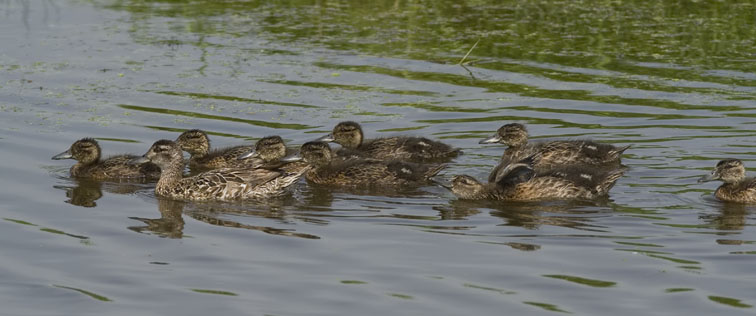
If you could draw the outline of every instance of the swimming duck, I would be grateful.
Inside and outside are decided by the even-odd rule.
[[[254,160],[255,167],[260,168],[278,168],[291,173],[296,173],[303,168],[308,168],[309,164],[303,161],[285,162],[280,160],[290,154],[294,154],[286,146],[283,140],[280,136],[268,136],[262,138],[257,141],[252,150],[238,157],[241,160]]]
[[[458,175],[453,178],[450,189],[459,199],[480,199],[518,201],[552,200],[559,199],[592,199],[606,195],[616,182],[625,172],[627,168],[622,168],[606,171],[588,168],[575,167],[552,170],[542,174],[537,174],[530,162],[522,161],[506,166],[502,171],[504,175],[497,182],[484,184],[467,175]]]
[[[70,169],[70,174],[72,177],[89,178],[100,180],[109,179],[156,179],[160,177],[160,171],[159,167],[151,163],[137,164],[128,164],[129,160],[139,156],[131,155],[115,155],[101,160],[101,149],[97,141],[92,138],[83,138],[73,143],[68,150],[52,157],[53,160],[68,159],[74,159],[78,161]]]
[[[252,168],[238,169],[228,168],[208,171],[194,176],[184,178],[182,174],[184,163],[181,149],[177,143],[169,140],[159,140],[153,144],[144,156],[132,160],[132,163],[141,163],[149,161],[161,167],[162,172],[155,188],[155,194],[176,199],[199,200],[238,200],[268,197],[284,193],[286,188],[296,182],[308,169],[303,169],[298,173],[288,173],[284,171],[258,168]]]
[[[330,142],[334,142],[344,147],[337,152],[337,156],[346,157],[358,156],[385,160],[396,159],[415,162],[447,161],[461,153],[461,151],[446,144],[423,137],[414,137],[402,136],[381,138],[364,140],[364,134],[359,124],[352,121],[345,121],[337,124],[334,128],[331,134],[325,136],[318,139],[318,141]]]
[[[719,161],[711,174],[704,176],[698,180],[699,183],[716,180],[724,182],[721,186],[717,188],[714,195],[719,199],[723,201],[745,203],[752,203],[756,202],[756,178],[746,178],[746,171],[744,165],[740,160],[731,158]]]
[[[500,143],[508,146],[501,157],[500,162],[492,171],[489,176],[489,182],[494,182],[502,169],[511,163],[519,161],[535,153],[539,153],[542,157],[532,166],[538,171],[547,170],[556,166],[570,164],[612,166],[619,166],[621,154],[631,146],[618,147],[586,140],[553,141],[534,143],[528,143],[528,133],[524,125],[517,123],[510,123],[499,128],[496,134],[479,142],[481,144]]]
[[[203,170],[225,168],[238,168],[253,167],[254,161],[242,159],[236,159],[241,155],[253,149],[253,146],[247,145],[241,145],[237,146],[220,148],[211,150],[209,137],[206,132],[198,129],[193,129],[184,132],[176,138],[176,142],[182,150],[190,153],[189,168]]]
[[[385,161],[356,158],[345,160],[334,160],[331,149],[326,142],[315,141],[303,144],[297,156],[284,158],[284,160],[294,160],[301,159],[314,167],[305,174],[306,179],[314,183],[345,186],[395,186],[417,184],[423,183],[447,166],[443,165],[425,165],[395,160]]]

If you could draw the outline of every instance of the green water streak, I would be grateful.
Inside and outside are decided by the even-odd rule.
[[[120,104],[116,106],[126,109],[145,112],[172,115],[196,118],[216,120],[243,123],[258,126],[280,129],[291,129],[298,130],[315,128],[313,126],[288,123],[275,123],[267,121],[244,119],[233,117],[206,114],[195,112],[168,109],[152,107],[148,107],[133,105]]]
[[[303,104],[272,101],[231,96],[216,95],[210,94],[191,92],[165,91],[148,91],[160,94],[167,95],[188,97],[196,99],[210,99],[226,101],[232,101],[257,104],[273,105],[293,107],[306,108],[320,108],[319,106]]]
[[[61,285],[57,285],[53,284],[54,287],[71,290],[75,291],[88,296],[97,300],[107,302],[111,302],[112,300],[107,297],[100,295],[96,294],[92,292],[81,289]]]
[[[539,302],[529,301],[525,301],[522,303],[542,308],[543,309],[548,311],[566,313],[571,313],[569,312],[558,308],[558,306],[551,304]]]
[[[753,306],[748,304],[742,303],[741,304],[741,300],[733,298],[717,296],[707,296],[710,300],[715,302],[733,307],[740,308],[752,308]]]
[[[559,279],[583,285],[594,287],[598,287],[603,288],[612,287],[616,285],[616,282],[607,281],[591,279],[584,278],[575,276],[563,275],[542,275],[545,277]]]
[[[232,292],[226,291],[217,290],[203,289],[199,289],[193,288],[195,289],[190,289],[191,291],[199,293],[208,294],[220,295],[229,296],[238,296],[238,294]]]

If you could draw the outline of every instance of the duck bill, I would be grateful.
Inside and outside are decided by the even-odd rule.
[[[479,141],[479,144],[484,144],[499,143],[502,139],[499,135],[495,135],[493,136]]]
[[[73,157],[69,148],[69,150],[63,152],[52,157],[51,159],[55,160],[68,159],[73,159]]]
[[[698,183],[700,183],[712,181],[717,180],[719,179],[719,175],[713,173],[711,174],[705,175],[697,180]]]
[[[328,134],[328,135],[323,136],[315,140],[316,141],[327,142],[331,142],[335,141],[335,139],[332,134]]]
[[[255,158],[259,157],[259,153],[254,150],[250,151],[237,157],[237,160],[242,160],[250,158]]]
[[[131,165],[137,165],[145,163],[150,162],[150,159],[142,156],[143,157],[137,157],[130,159],[127,163]]]
[[[452,187],[451,182],[445,181],[440,181],[433,178],[430,178],[430,182],[442,187],[450,191],[452,190]]]
[[[295,162],[303,160],[303,158],[297,154],[293,154],[295,155],[290,155],[280,159],[281,162]]]

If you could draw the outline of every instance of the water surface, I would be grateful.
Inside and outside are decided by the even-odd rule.
[[[40,1],[0,0],[0,206],[2,248],[0,295],[5,315],[167,315],[190,314],[247,315],[490,315],[505,312],[515,315],[753,314],[756,301],[754,207],[720,202],[711,197],[716,183],[695,183],[722,158],[737,157],[756,167],[753,125],[756,109],[756,5],[748,1],[695,2],[491,1],[374,1],[369,4],[325,1]],[[173,139],[185,129],[207,129],[215,146],[237,145],[276,133],[295,146],[324,134],[342,119],[360,121],[369,137],[409,134],[438,138],[464,150],[441,177],[465,173],[484,180],[503,149],[476,143],[507,122],[524,122],[535,139],[584,138],[631,147],[622,158],[630,169],[613,189],[608,200],[595,202],[503,203],[459,201],[443,188],[431,185],[408,192],[385,194],[324,189],[300,183],[291,196],[264,202],[226,203],[185,203],[155,198],[150,184],[102,183],[68,178],[69,161],[49,160],[79,138],[96,136],[106,154],[143,153],[156,139]]]

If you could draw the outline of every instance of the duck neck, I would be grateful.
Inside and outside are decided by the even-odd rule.
[[[99,163],[99,158],[91,161],[79,161],[70,168],[70,174],[73,176],[77,176],[92,167]]]
[[[197,159],[201,159],[205,157],[209,154],[209,150],[206,150],[202,151],[190,152],[190,159],[194,160]]]
[[[166,166],[160,166],[161,170],[161,174],[155,189],[156,192],[165,192],[176,183],[182,179],[183,175],[184,163],[183,158],[179,157]]]

